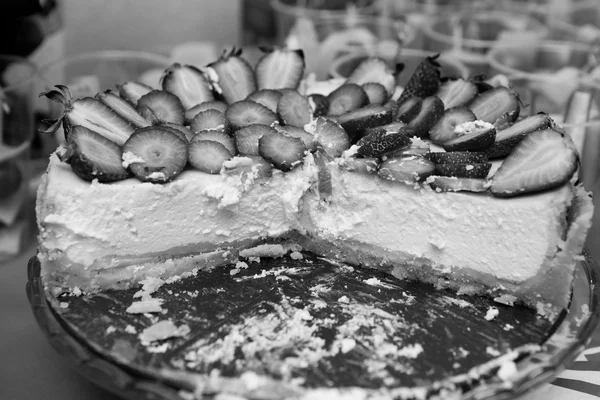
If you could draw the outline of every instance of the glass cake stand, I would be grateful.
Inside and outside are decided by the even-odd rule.
[[[320,282],[323,269],[351,271],[340,284],[347,289],[349,284],[354,298],[375,304],[379,295],[389,304],[389,290],[400,291],[404,299],[418,299],[403,309],[405,321],[427,321],[419,339],[428,353],[437,353],[432,360],[439,367],[435,376],[419,376],[420,362],[428,368],[433,368],[423,356],[415,358],[415,374],[407,376],[408,388],[421,387],[432,397],[449,388],[462,391],[461,399],[496,400],[514,398],[550,381],[584,350],[600,319],[600,267],[586,256],[585,260],[578,262],[572,300],[569,308],[553,321],[544,321],[531,310],[516,306],[502,308],[494,321],[476,320],[472,324],[481,335],[463,339],[455,334],[472,320],[494,304],[492,300],[475,296],[458,298],[447,291],[440,291],[428,285],[396,281],[377,271],[349,268],[306,254],[303,259],[261,260],[259,264],[254,263],[244,272],[231,272],[234,266],[206,275],[201,282],[186,277],[163,293],[171,318],[185,320],[192,326],[191,335],[202,329],[192,324],[226,311],[223,304],[231,304],[243,318],[249,317],[253,308],[240,307],[234,293],[224,299],[215,297],[210,290],[226,281],[246,282],[243,291],[250,304],[257,298],[254,294],[281,282]],[[90,298],[53,298],[44,291],[38,259],[34,257],[29,260],[26,292],[35,318],[53,348],[69,361],[78,372],[92,382],[125,399],[150,399],[183,400],[193,399],[194,383],[193,375],[165,372],[165,364],[172,368],[175,363],[164,364],[160,359],[173,359],[176,349],[191,345],[192,341],[181,341],[164,354],[146,354],[137,347],[137,337],[122,335],[112,339],[105,333],[118,324],[137,324],[141,317],[121,314],[118,308],[128,306],[136,289],[129,291],[108,291]],[[501,355],[497,354],[475,354],[488,344],[484,342],[495,335],[508,335],[503,339],[520,350],[514,360],[517,370],[505,379],[498,379]],[[462,346],[474,353],[472,361],[457,369],[455,360],[445,360],[444,352]],[[204,294],[192,301],[196,318],[186,320],[186,311],[179,294],[188,293],[192,287]],[[304,269],[301,279],[296,280],[292,273],[285,279],[275,279],[282,271],[299,271]],[[440,326],[459,342],[451,344],[440,332]],[[353,371],[340,364],[338,369],[352,378]],[[272,281],[259,282],[258,278],[273,275]],[[500,327],[510,325],[515,327],[508,333]],[[232,315],[217,322],[222,325]],[[329,304],[332,314],[336,306]],[[295,290],[300,299],[304,294]],[[196,313],[207,312],[202,318]],[[69,300],[68,307],[60,306]],[[534,346],[525,345],[529,340]]]

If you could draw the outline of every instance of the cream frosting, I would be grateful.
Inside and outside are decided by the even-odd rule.
[[[485,195],[446,192],[438,193],[427,187],[416,189],[412,186],[391,182],[371,176],[344,171],[332,163],[330,167],[335,201],[323,205],[316,196],[309,196],[305,202],[317,236],[333,241],[355,241],[393,252],[403,253],[407,262],[414,260],[427,260],[442,272],[451,267],[465,268],[484,273],[509,282],[519,282],[533,277],[544,264],[548,256],[554,253],[564,232],[565,211],[569,205],[573,196],[572,188],[568,185],[556,190],[535,195],[518,197],[508,200]]]
[[[274,240],[296,240],[310,250],[326,254],[326,247],[342,249],[335,255],[344,260],[386,269],[397,277],[414,276],[434,282],[436,278],[451,279],[490,288],[507,288],[496,295],[513,294],[522,299],[524,286],[532,293],[559,275],[561,282],[553,285],[564,289],[555,297],[549,290],[541,300],[560,306],[564,305],[572,277],[573,253],[556,256],[565,246],[568,210],[575,195],[571,184],[544,193],[507,199],[497,198],[490,195],[459,192],[436,192],[425,186],[412,186],[380,179],[376,176],[347,171],[338,165],[343,159],[329,163],[333,196],[320,196],[318,183],[319,171],[310,153],[301,166],[286,174],[274,169],[273,176],[260,178],[257,170],[249,172],[246,158],[238,156],[225,164],[221,174],[213,175],[188,169],[168,184],[141,183],[133,178],[108,184],[82,181],[54,154],[38,191],[37,214],[40,233],[40,256],[43,273],[63,285],[79,285],[87,291],[124,283],[133,284],[149,276],[167,277],[176,273],[186,273],[203,266],[214,266],[235,261],[241,250]],[[564,271],[547,273],[546,269],[557,258],[565,265]],[[589,227],[589,217],[586,213],[583,227]],[[580,251],[583,239],[573,241]],[[586,229],[577,235],[585,236]]]

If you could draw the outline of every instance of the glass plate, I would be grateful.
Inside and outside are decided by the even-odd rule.
[[[527,308],[502,306],[487,298],[476,296],[467,297],[414,282],[402,282],[377,271],[345,267],[307,254],[302,260],[280,259],[251,263],[245,271],[231,266],[165,285],[152,295],[163,300],[164,312],[151,317],[124,312],[132,303],[136,289],[128,291],[106,291],[90,297],[49,296],[44,290],[37,257],[31,258],[28,265],[27,293],[35,318],[53,347],[71,362],[78,372],[94,383],[126,399],[189,399],[203,387],[213,383],[213,391],[241,384],[238,375],[244,368],[253,369],[254,365],[224,366],[234,378],[221,380],[215,385],[210,379],[206,365],[190,365],[188,353],[203,354],[198,344],[222,331],[221,340],[240,321],[270,313],[285,299],[293,298],[298,310],[309,310],[307,321],[321,317],[317,308],[310,308],[312,288],[328,283],[332,289],[320,298],[328,305],[325,309],[334,320],[341,321],[349,303],[340,300],[339,293],[347,293],[357,304],[376,305],[390,314],[398,313],[410,328],[393,333],[405,346],[396,353],[403,353],[388,369],[387,394],[436,396],[460,393],[461,399],[496,400],[514,398],[552,379],[585,348],[600,318],[600,267],[588,258],[578,263],[570,309],[553,321],[544,320]],[[357,349],[377,350],[357,333],[355,343],[330,338],[328,345],[344,343],[350,348],[329,359],[320,373],[295,375],[313,386],[326,386],[328,381],[340,382],[340,386],[354,386],[364,374],[364,363],[352,358]],[[186,325],[191,328],[190,333],[146,346],[140,345],[139,334],[158,320],[167,318],[180,327]],[[489,322],[484,317],[491,308],[499,308],[499,314]],[[253,399],[273,398],[273,392],[266,393],[253,393]],[[368,387],[376,388],[379,376],[363,384]],[[500,369],[513,361],[516,370]],[[394,377],[402,379],[401,391],[394,383]],[[277,293],[287,293],[287,297],[271,297]],[[390,301],[391,293],[398,296]],[[321,338],[328,333],[318,332]]]

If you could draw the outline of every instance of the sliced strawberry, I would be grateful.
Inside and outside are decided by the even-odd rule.
[[[198,113],[192,120],[190,125],[190,129],[194,132],[198,132],[211,129],[220,130],[226,133],[229,133],[229,122],[223,113],[217,110],[213,109],[209,109]]]
[[[486,74],[477,74],[470,77],[469,81],[473,83],[477,87],[478,93],[482,93],[486,91],[490,90],[497,86],[508,86],[508,79],[504,84],[500,85],[492,84],[492,81],[497,81],[494,76],[488,81]]]
[[[374,131],[383,130],[388,133],[397,133],[401,131],[404,131],[405,126],[407,125],[403,122],[399,121],[395,121],[388,124],[386,124],[375,127],[365,129],[364,134],[365,132],[365,136],[369,134]]]
[[[392,122],[392,110],[386,107],[377,105],[370,105],[350,111],[335,118],[335,119],[346,131],[350,137],[351,142],[355,142],[361,138],[365,133],[366,129],[388,124]]]
[[[121,180],[127,178],[129,174],[122,164],[122,151],[119,145],[94,131],[82,126],[74,126],[69,134],[66,146],[66,152],[58,156],[61,160],[71,165],[72,170],[77,176],[86,181],[91,181],[96,179],[100,182],[109,182]]]
[[[235,157],[230,160],[223,163],[223,167],[222,172],[230,176],[239,176],[243,181],[249,176],[256,178],[267,178],[272,176],[273,165],[260,156],[254,156],[246,155],[244,156],[239,156]]]
[[[285,48],[276,48],[274,49],[262,49],[265,53],[258,61],[255,68],[255,72],[258,89],[280,89],[289,88],[296,89],[298,86],[304,74],[305,64],[303,50],[292,50]]]
[[[430,152],[425,156],[436,164],[458,164],[481,163],[486,163],[488,160],[486,153],[480,152],[456,151],[449,152]]]
[[[474,82],[460,78],[455,79],[446,79],[440,86],[436,94],[441,99],[444,104],[446,109],[463,106],[467,104],[479,93],[476,85]]]
[[[181,102],[177,96],[169,92],[162,90],[154,90],[144,95],[138,100],[137,107],[138,111],[144,115],[150,110],[152,115],[159,121],[176,123],[179,124],[184,124],[184,108]]]
[[[358,147],[357,154],[366,157],[378,158],[390,152],[403,148],[407,148],[411,144],[411,140],[405,132],[389,133],[382,129],[376,129],[360,139],[356,144]]]
[[[309,133],[302,128],[297,126],[290,125],[286,125],[282,126],[277,124],[273,126],[276,131],[281,132],[293,137],[299,138],[304,144],[308,151],[312,151],[315,149],[317,144],[313,135],[314,134]]]
[[[212,87],[205,75],[196,67],[189,65],[183,65],[175,63],[165,70],[161,78],[161,85],[164,90],[177,96],[184,109],[189,109],[204,102],[214,100],[214,96],[212,91]]]
[[[188,158],[190,165],[196,169],[211,174],[219,174],[225,161],[226,161],[232,158],[231,152],[220,142],[209,140],[193,140],[190,144]]]
[[[228,108],[225,114],[226,118],[231,124],[234,129],[238,129],[250,125],[256,124],[269,125],[277,121],[277,115],[266,107],[260,104],[250,100],[244,100],[231,104]]]
[[[246,99],[254,101],[266,107],[272,111],[277,113],[277,106],[282,95],[282,92],[278,90],[268,89],[264,89],[253,92]]]
[[[135,131],[123,146],[123,161],[137,178],[143,182],[164,183],[172,180],[185,168],[188,158],[188,143],[181,139],[174,133],[168,130],[152,126],[154,127],[140,128]]]
[[[480,121],[473,121],[471,122],[467,122],[457,126],[454,132],[460,132],[458,137],[445,141],[442,145],[446,151],[472,151],[479,152],[487,150],[494,142],[496,134],[495,128],[490,124]]]
[[[437,61],[439,54],[431,57],[427,57],[418,65],[413,74],[407,83],[398,100],[398,104],[400,104],[412,97],[419,97],[424,98],[435,95],[439,88],[440,84],[440,65]]]
[[[414,129],[416,136],[423,138],[428,136],[431,129],[444,113],[444,106],[441,100],[436,96],[431,96],[423,99],[421,107],[418,114],[411,120],[407,123],[407,127]]]
[[[314,142],[328,154],[332,158],[338,157],[346,150],[350,147],[350,140],[348,134],[341,125],[334,121],[325,117],[318,117],[316,120],[312,121],[308,129],[314,134]]]
[[[498,87],[484,92],[475,97],[469,106],[479,121],[480,120],[494,124],[500,118],[504,116],[508,118],[508,122],[513,122],[518,118],[520,110],[519,100],[516,94],[510,89],[506,87]]]
[[[214,130],[203,130],[195,134],[190,143],[197,141],[202,141],[206,140],[213,141],[220,143],[230,152],[232,156],[236,155],[237,151],[235,146],[234,139],[230,136],[222,131]]]
[[[398,105],[396,101],[392,99],[390,99],[384,103],[383,106],[389,108],[393,111],[393,120],[396,121],[398,116]]]
[[[263,135],[259,140],[259,154],[273,165],[274,167],[283,171],[289,171],[302,164],[306,152],[306,148],[301,140],[284,134],[283,133],[274,131]]]
[[[396,76],[399,71],[395,71],[390,67],[385,59],[378,57],[368,57],[362,61],[353,71],[349,76],[346,82],[361,85],[368,83],[377,83],[382,85],[388,95],[393,94],[396,87]],[[384,103],[376,103],[380,105]]]
[[[282,95],[277,106],[277,113],[280,121],[284,124],[302,127],[311,121],[311,109],[307,98],[296,91],[289,91]]]
[[[361,85],[361,86],[366,93],[368,97],[370,104],[382,105],[388,101],[389,95],[387,91],[383,85],[379,83],[373,82],[369,82]]]
[[[447,164],[436,164],[434,173],[439,176],[448,176],[466,178],[475,178],[482,179],[487,177],[492,165],[491,163],[449,163]]]
[[[459,133],[455,132],[456,126],[463,124],[464,122],[475,121],[476,117],[471,110],[463,106],[459,106],[457,107],[447,108],[442,115],[429,131],[429,136],[434,144],[441,144],[451,139],[458,137]]]
[[[407,184],[414,184],[424,180],[435,172],[435,164],[423,157],[419,156],[409,156],[407,157],[394,157],[388,158],[380,164],[378,171],[378,176],[389,181],[400,182]]]
[[[83,126],[96,132],[119,145],[122,145],[129,137],[135,129],[134,125],[117,114],[112,109],[96,99],[88,97],[80,98],[74,101],[69,90],[66,86],[56,85],[57,89],[41,94],[53,101],[61,103],[64,107],[62,116],[52,124],[46,132],[53,132],[57,130],[62,122],[67,140],[71,128],[77,125]]]
[[[174,129],[182,134],[188,142],[191,140],[195,133],[183,125],[167,122],[163,122],[165,123],[160,124],[160,126],[166,126],[166,127]]]
[[[349,158],[341,159],[339,166],[344,169],[351,172],[357,173],[361,173],[367,175],[377,174],[378,163],[378,159],[374,158],[359,158],[351,157]]]
[[[320,200],[324,202],[330,202],[333,192],[331,171],[329,165],[334,159],[322,148],[318,148],[314,155],[314,160],[317,167],[317,188]]]
[[[546,129],[533,132],[526,136],[513,150],[493,176],[490,189],[495,196],[504,197],[518,196],[522,194],[533,193],[551,189],[561,186],[569,181],[577,169],[579,162],[579,157],[570,137],[563,133],[553,129]]]
[[[310,105],[313,118],[326,115],[329,107],[328,97],[321,94],[309,94],[308,99]]]
[[[489,189],[490,183],[487,179],[464,178],[441,176],[430,176],[427,180],[431,187],[433,189],[437,192],[458,192],[462,191],[475,192],[484,192]]]
[[[410,128],[406,128],[402,131],[404,131],[406,135],[410,137],[411,143],[408,147],[398,149],[394,151],[389,152],[385,157],[395,157],[418,156],[422,156],[427,157],[430,152],[430,148],[429,143],[418,138],[414,136]]]
[[[210,109],[214,109],[223,113],[223,115],[226,111],[228,106],[225,102],[218,100],[214,100],[210,101],[206,101],[186,110],[184,114],[185,120],[188,125],[190,123],[194,116],[200,112],[205,111]]]
[[[151,124],[141,115],[137,111],[131,104],[109,89],[104,92],[97,93],[95,97],[110,108],[120,116],[130,122],[137,127],[146,127]]]
[[[234,132],[235,146],[239,153],[243,155],[252,155],[259,156],[259,140],[264,134],[276,132],[275,129],[267,125],[257,124],[253,124],[241,128]]]
[[[128,81],[116,86],[118,90],[120,96],[134,106],[138,106],[137,105],[139,98],[153,90],[153,88],[145,84],[139,82],[133,81]]]
[[[543,113],[539,113],[522,119],[504,129],[497,131],[494,143],[486,152],[489,158],[499,158],[506,157],[519,142],[528,134],[534,131],[546,129],[554,125],[552,118],[547,114]]]
[[[327,116],[337,116],[362,107],[368,104],[369,102],[368,96],[362,87],[356,84],[350,83],[346,83],[336,89],[327,96],[328,107]]]
[[[186,135],[186,133],[179,129],[178,129],[174,127],[178,125],[177,124],[169,123],[165,123],[164,122],[154,125],[156,127],[173,133],[179,137],[179,138],[187,143],[190,141]]]
[[[234,47],[229,51],[224,51],[220,58],[207,66],[213,69],[216,73],[218,77],[218,85],[221,89],[221,93],[226,102],[230,104],[247,98],[252,93],[256,91],[257,87],[253,69],[251,65],[241,56],[242,50]]]
[[[413,97],[406,100],[401,104],[397,104],[395,112],[394,120],[403,121],[401,122],[407,123],[411,122],[419,113],[421,109],[422,105],[423,99],[419,97]]]

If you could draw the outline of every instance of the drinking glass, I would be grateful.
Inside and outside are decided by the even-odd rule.
[[[474,73],[489,74],[489,68],[487,54],[491,49],[506,43],[517,43],[524,49],[536,44],[548,35],[548,30],[544,23],[533,15],[493,10],[485,12],[467,12],[451,15],[443,15],[431,20],[422,27],[425,38],[425,49],[434,52],[447,52],[458,58],[470,68]]]
[[[504,45],[491,50],[487,56],[492,74],[504,74],[509,78],[514,89],[520,96],[522,101],[529,106],[528,110],[533,113],[543,111],[553,114],[563,115],[568,101],[574,91],[581,88],[590,88],[598,86],[600,81],[594,77],[594,63],[595,58],[592,47],[581,43],[552,41],[544,41],[527,48],[511,45]]]
[[[390,64],[404,63],[404,70],[397,76],[397,85],[404,87],[417,67],[426,57],[435,55],[435,53],[413,48],[403,48],[393,60],[390,60]],[[345,55],[337,59],[333,64],[330,70],[330,76],[333,78],[345,78],[370,54],[363,52],[358,52]],[[470,72],[467,66],[458,59],[452,55],[447,53],[441,53],[437,60],[441,66],[441,76],[451,76],[467,78]]]
[[[278,38],[279,43],[291,48],[302,49],[304,53],[307,74],[314,73],[319,80],[326,79],[329,70],[334,60],[344,55],[361,49],[375,52],[390,58],[395,57],[404,46],[411,42],[414,37],[414,28],[403,21],[379,15],[374,15],[367,12],[368,8],[357,8],[337,10],[322,10],[294,7],[293,12],[289,10],[289,6],[282,7],[283,1],[273,1],[273,6],[277,14],[285,14],[289,23],[285,24],[281,21]]]
[[[580,155],[580,163],[578,177],[586,189],[596,192],[600,191],[600,72],[594,48],[581,43],[565,42],[542,42],[525,52],[517,47],[507,46],[495,49],[489,53],[490,65],[494,72],[505,74],[524,105],[521,109],[521,116],[533,115],[539,112],[546,112],[570,135]]]
[[[34,200],[33,192],[30,188],[30,153],[34,130],[34,118],[33,114],[34,102],[33,88],[37,78],[37,69],[35,65],[23,58],[6,55],[0,55],[0,262],[6,261],[21,254],[30,245],[35,234],[35,223]]]

